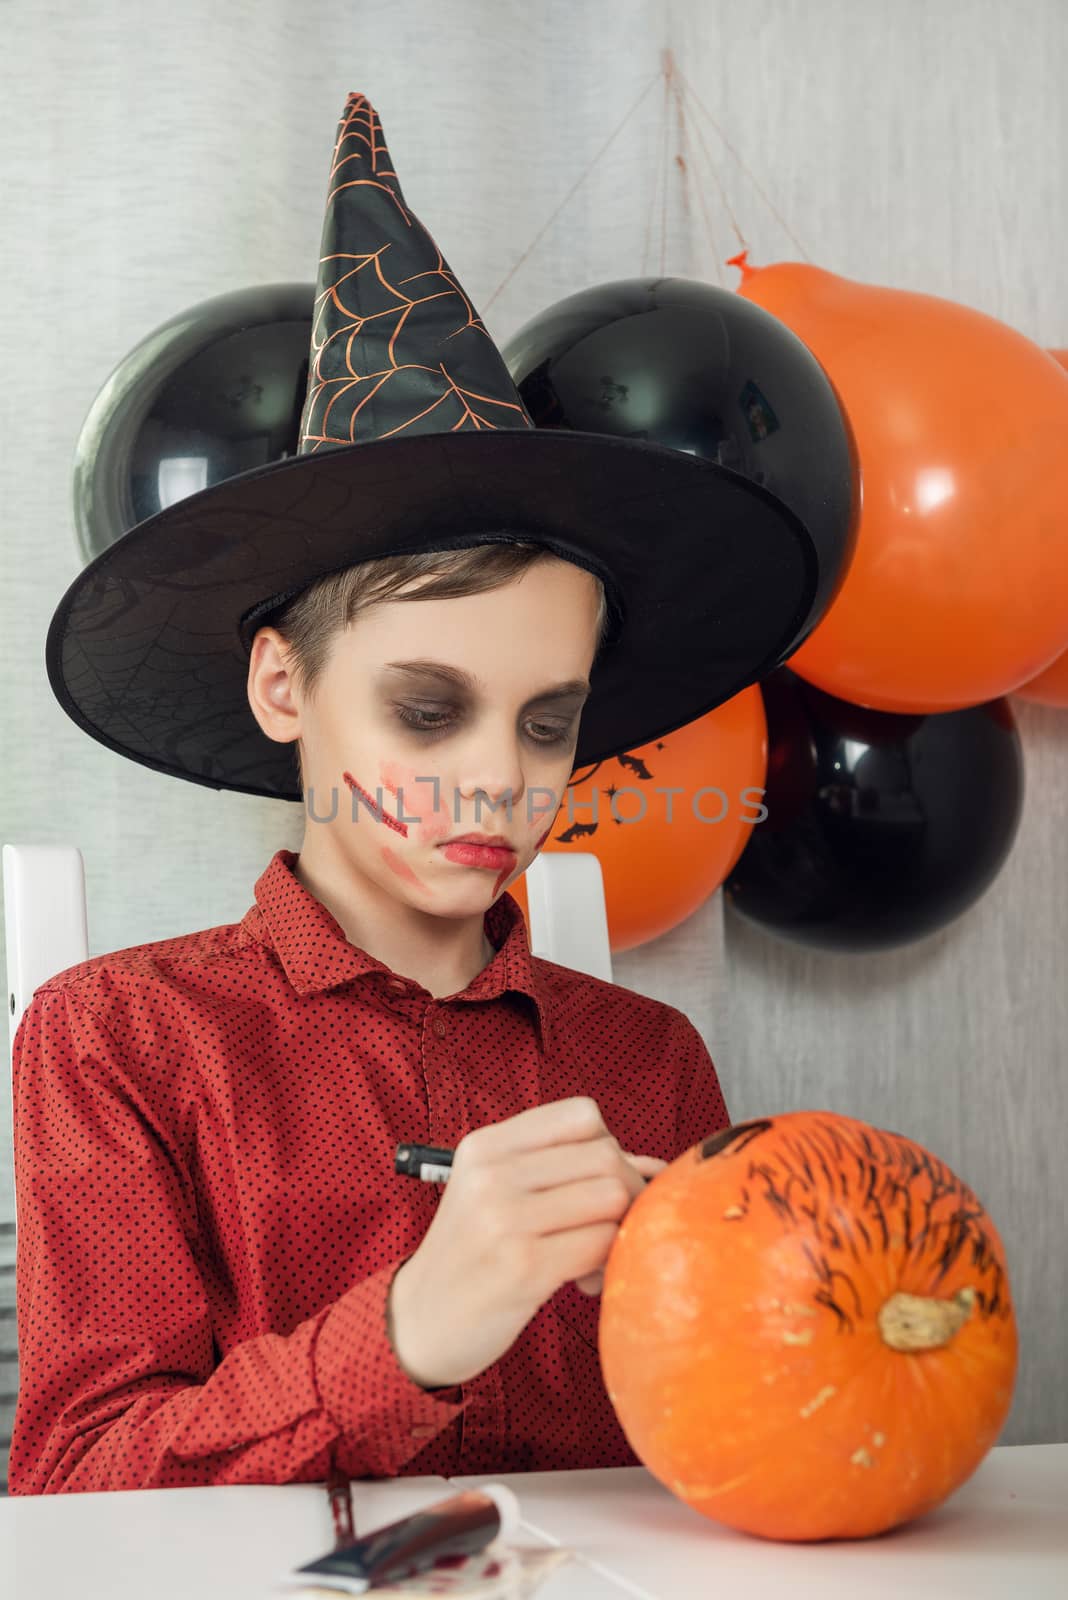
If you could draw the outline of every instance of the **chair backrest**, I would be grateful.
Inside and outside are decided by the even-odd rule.
[[[598,857],[591,852],[542,852],[525,872],[532,954],[611,982],[613,977],[602,870]]]
[[[88,958],[87,925],[84,862],[78,847],[7,843],[3,844],[3,877],[10,1054],[23,1012],[35,989],[53,975]],[[598,858],[590,852],[567,853],[553,852],[539,854],[526,873],[532,953],[559,964],[612,981],[612,969],[601,867]]]
[[[73,846],[50,846],[4,843],[2,854],[10,1053],[23,1012],[35,989],[55,974],[88,958],[87,922],[84,865],[80,850]]]
[[[88,949],[84,865],[80,851],[74,846],[50,846],[4,843],[2,852],[10,1063],[21,1017],[36,988],[50,977],[88,958]],[[0,1102],[13,1137],[12,1071],[4,1073],[4,1092]],[[12,1172],[13,1192],[17,1203],[17,1190]]]

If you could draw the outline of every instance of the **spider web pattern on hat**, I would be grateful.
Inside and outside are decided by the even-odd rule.
[[[308,390],[300,426],[300,453],[412,433],[534,427],[506,368],[483,323],[432,238],[405,203],[376,112],[363,94],[348,96],[333,151],[314,310]],[[356,185],[364,190],[358,205],[338,203],[340,192]]]

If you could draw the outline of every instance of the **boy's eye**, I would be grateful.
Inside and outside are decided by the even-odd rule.
[[[571,739],[571,728],[569,724],[557,725],[542,723],[531,723],[532,737],[539,743],[547,744],[558,743],[568,743]]]
[[[418,731],[430,733],[443,731],[456,718],[450,710],[433,710],[407,705],[396,705],[396,711],[399,719],[406,725]],[[569,743],[572,737],[571,723],[560,724],[533,722],[527,725],[532,739],[538,744]]]
[[[431,731],[443,726],[450,720],[450,713],[446,711],[427,712],[421,708],[406,706],[397,706],[397,711],[399,718],[408,725],[422,730]]]

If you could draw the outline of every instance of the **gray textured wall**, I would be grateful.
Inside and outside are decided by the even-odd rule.
[[[538,6],[489,0],[255,0],[103,0],[95,7],[27,0],[5,6],[0,191],[5,195],[0,313],[4,581],[0,606],[8,782],[0,806],[0,839],[77,842],[86,856],[92,954],[242,916],[271,851],[300,844],[298,808],[171,782],[112,755],[80,734],[53,700],[43,669],[43,639],[52,610],[79,567],[68,501],[72,448],[87,407],[111,367],[139,338],[179,309],[236,286],[314,277],[330,144],[346,92],[362,89],[377,106],[407,194],[501,343],[539,307],[579,286],[660,268],[659,246],[642,256],[660,158],[660,92],[654,89],[492,305],[489,299],[656,71],[666,42],[745,165],[736,161],[694,104],[691,161],[707,172],[698,127],[726,195],[705,180],[703,207],[669,194],[666,271],[734,284],[719,262],[738,248],[733,212],[758,263],[797,256],[791,232],[814,262],[857,279],[942,294],[1003,318],[1045,346],[1068,346],[1061,270],[1068,236],[1064,78],[1068,6],[1052,0],[769,0],[750,8],[727,0],[550,0]],[[1064,1070],[1067,715],[1022,708],[1028,779],[1027,812],[1012,861],[981,904],[946,932],[891,956],[823,957],[771,942],[727,915],[725,952],[720,895],[662,941],[618,959],[618,981],[685,1007],[710,1044],[734,1120],[771,1108],[832,1107],[914,1135],[958,1169],[987,1204],[1006,1242],[1021,1317],[1024,1361],[1005,1442],[1068,1439],[1066,1210],[1061,1170],[1068,1101]],[[0,1127],[0,1436],[7,1434],[15,1379],[9,1130]],[[7,1074],[0,1116],[11,1115]]]

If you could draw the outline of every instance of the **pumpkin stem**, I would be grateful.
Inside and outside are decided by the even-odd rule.
[[[916,1296],[897,1291],[887,1299],[879,1310],[877,1319],[880,1332],[886,1344],[897,1351],[911,1351],[935,1348],[947,1344],[970,1317],[975,1298],[975,1290],[967,1287],[960,1290],[951,1300]]]

